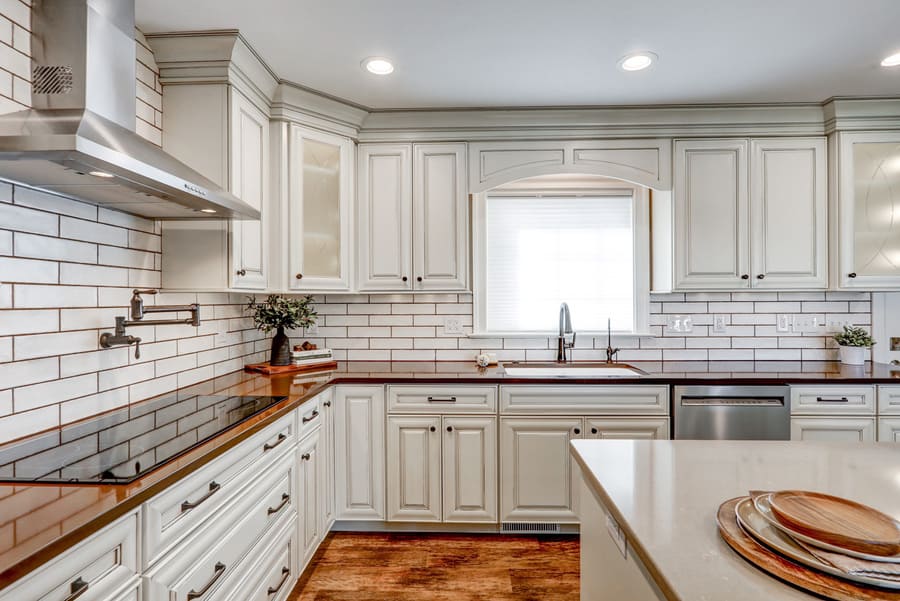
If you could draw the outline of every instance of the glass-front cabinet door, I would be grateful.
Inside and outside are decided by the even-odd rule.
[[[888,289],[900,289],[900,132],[855,132],[838,134],[839,154],[839,191],[837,221],[840,236],[838,285],[843,288]]]
[[[289,229],[290,253],[288,283],[290,289],[300,291],[345,291],[350,289],[350,217],[352,177],[352,142],[346,138],[298,126],[291,124],[289,156]]]

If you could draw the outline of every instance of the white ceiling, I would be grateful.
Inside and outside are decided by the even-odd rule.
[[[426,0],[136,0],[138,26],[145,32],[237,28],[281,78],[373,109],[447,107],[574,106],[710,103],[816,102],[835,96],[900,95],[900,68],[880,68],[880,59],[900,50],[900,0]],[[644,72],[624,73],[615,66],[619,57],[636,50],[651,50],[660,56],[659,62]],[[363,71],[359,61],[373,55],[390,57],[397,67],[393,74],[382,78]]]

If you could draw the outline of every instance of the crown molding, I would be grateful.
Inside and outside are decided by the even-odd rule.
[[[832,98],[823,103],[825,132],[829,134],[839,131],[889,130],[900,130],[900,98],[880,98]]]
[[[328,96],[287,81],[281,81],[277,87],[272,104],[271,115],[273,119],[297,123],[343,135],[357,139],[363,122],[369,114],[367,109]]]

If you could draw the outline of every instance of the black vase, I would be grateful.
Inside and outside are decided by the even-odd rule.
[[[275,335],[272,340],[270,362],[270,366],[286,366],[291,364],[291,356],[290,341],[288,337],[285,333],[283,327],[279,327]]]

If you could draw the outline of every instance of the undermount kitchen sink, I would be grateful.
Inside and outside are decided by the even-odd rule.
[[[635,367],[625,364],[587,363],[580,364],[576,363],[522,363],[515,362],[501,365],[508,376],[535,377],[566,377],[570,378],[587,377],[629,377],[647,375],[643,371]]]

